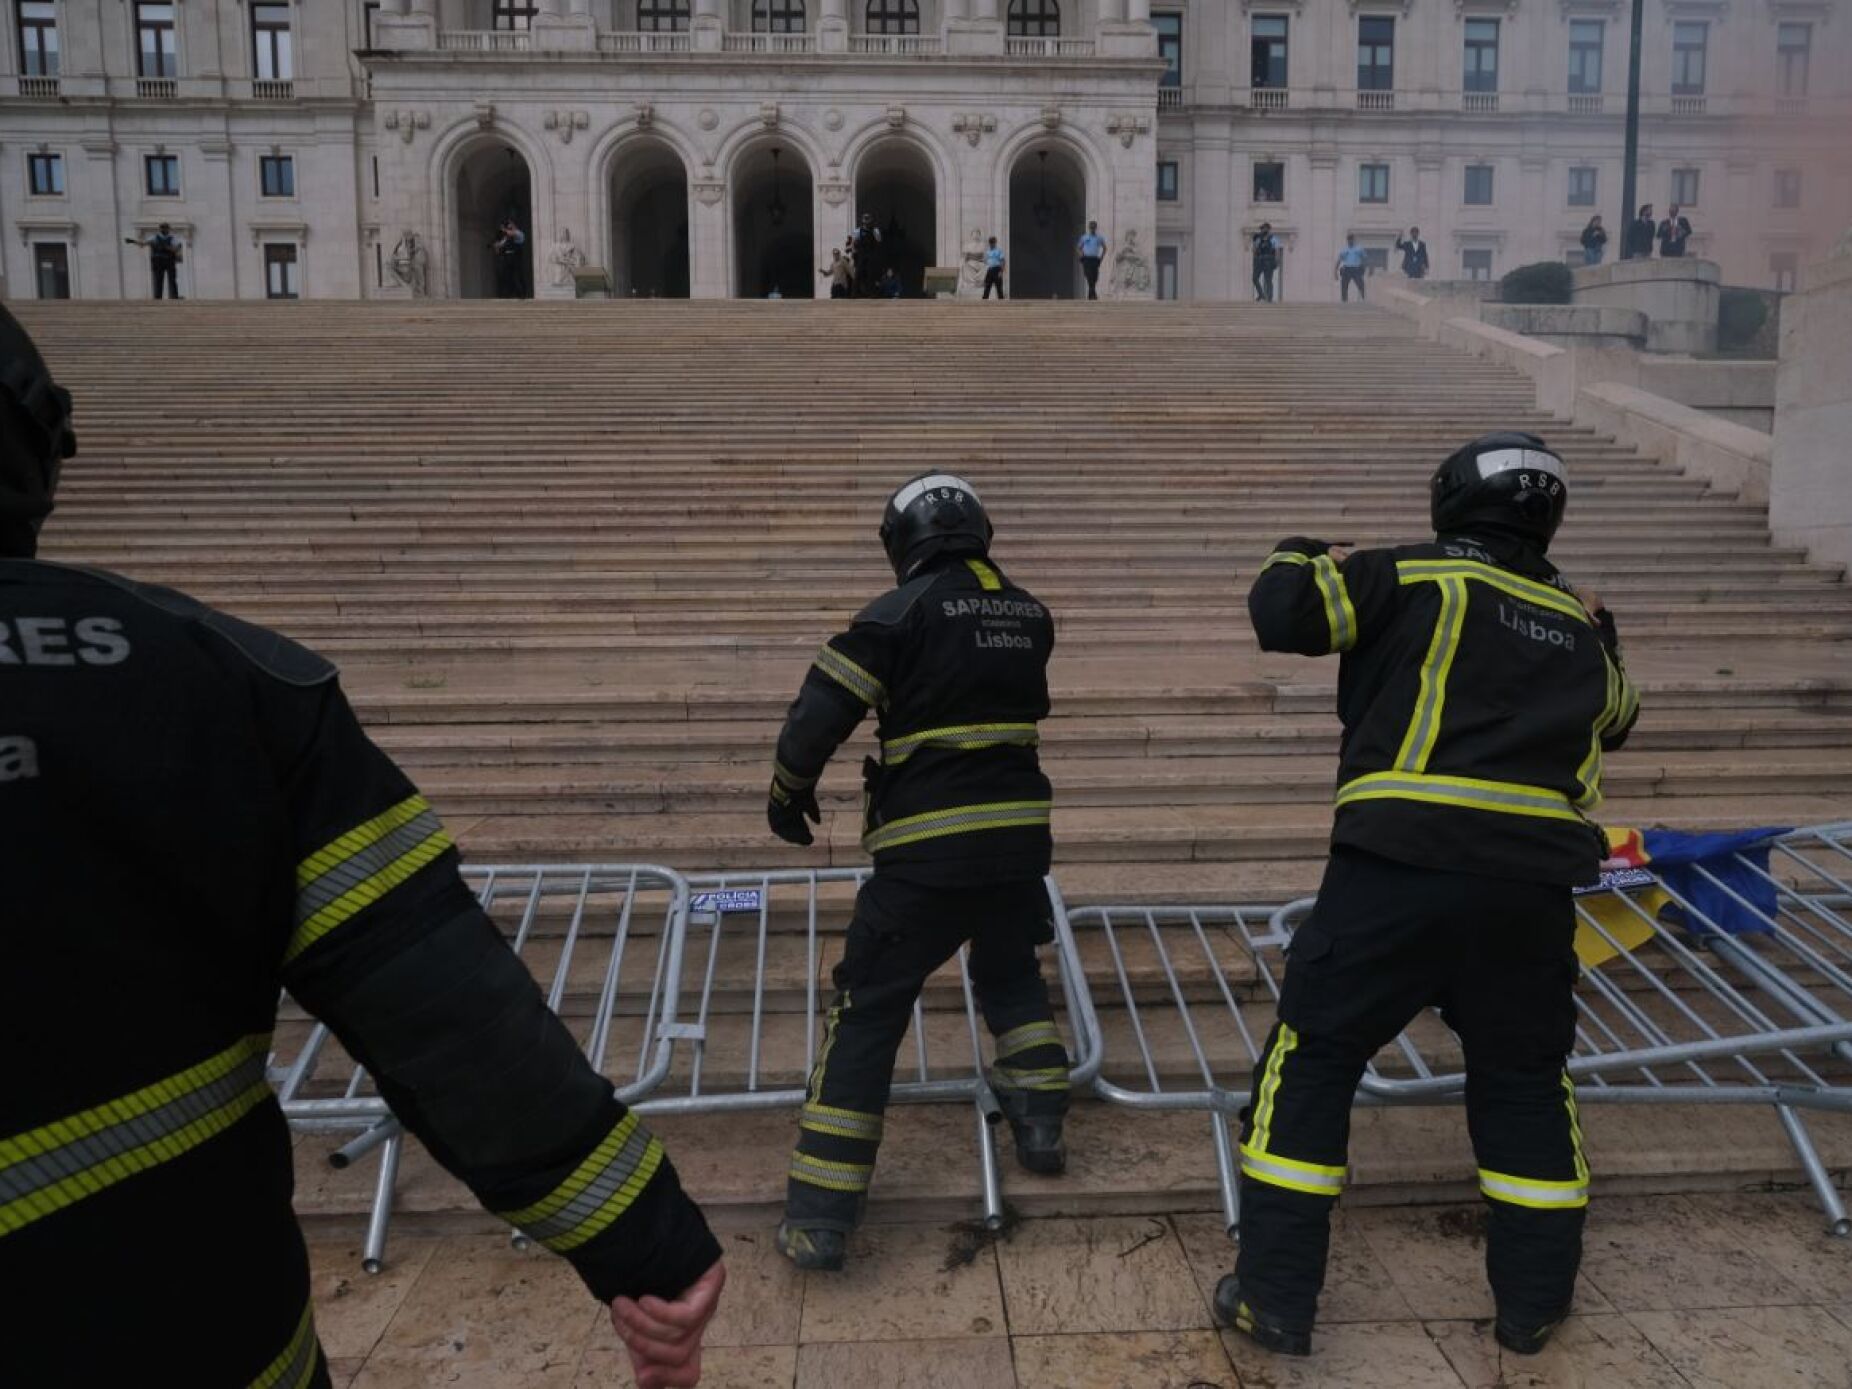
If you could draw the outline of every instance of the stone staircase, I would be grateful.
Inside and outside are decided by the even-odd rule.
[[[1057,789],[1057,872],[1070,901],[1275,901],[1312,890],[1322,861],[1334,764],[1333,664],[1258,654],[1245,620],[1245,589],[1276,539],[1295,532],[1367,545],[1422,535],[1428,471],[1455,443],[1491,428],[1535,428],[1564,451],[1575,490],[1556,558],[1615,609],[1647,710],[1633,743],[1610,762],[1608,822],[1696,827],[1824,821],[1852,814],[1852,588],[1768,541],[1764,515],[1592,433],[1540,416],[1519,376],[1419,341],[1402,319],[1340,306],[805,304],[278,305],[18,305],[76,402],[80,444],[45,553],[173,585],[307,642],[337,660],[361,716],[430,795],[473,860],[645,860],[696,870],[857,864],[860,732],[823,781],[824,824],[812,851],[782,847],[765,832],[762,799],[779,720],[817,644],[890,581],[874,533],[885,494],[913,472],[947,467],[974,479],[998,523],[998,560],[1053,607],[1061,626],[1044,752]],[[1012,1195],[1035,1210],[1089,1204],[1166,1210],[1208,1199],[1207,1119],[1086,1108],[1076,1117],[1076,1171],[1060,1186],[1012,1175]],[[1792,1167],[1771,1118],[1691,1107],[1671,1129],[1641,1112],[1590,1107],[1591,1144],[1608,1178],[1666,1185],[1769,1179]],[[778,1197],[790,1120],[774,1114],[664,1123],[698,1191],[754,1220]],[[896,1119],[877,1193],[917,1210],[969,1212],[969,1111],[913,1110]],[[1379,1197],[1428,1192],[1468,1170],[1450,1110],[1360,1115],[1358,1179]],[[799,920],[778,917],[767,956],[765,1077],[801,1076],[807,965]],[[731,941],[718,958],[709,1078],[736,1079],[756,957]],[[969,1065],[961,1001],[950,977],[929,990],[926,1024],[946,1071]],[[305,1210],[356,1210],[366,1181],[304,1165]],[[456,1215],[468,1202],[419,1158],[404,1176],[411,1208]],[[1852,1125],[1814,1121],[1837,1162],[1852,1156]],[[1126,1031],[1090,955],[1110,1046]],[[573,977],[563,1009],[583,1017],[598,981]],[[1163,1066],[1189,1069],[1182,1038],[1164,1037]],[[1206,969],[1180,981],[1195,996],[1214,987]]]

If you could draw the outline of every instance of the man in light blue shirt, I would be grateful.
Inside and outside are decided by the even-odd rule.
[[[1107,241],[1098,234],[1098,222],[1089,222],[1087,232],[1078,241],[1078,252],[1088,288],[1088,300],[1098,300],[1097,282],[1101,265],[1107,249]]]
[[[1004,274],[1005,256],[998,244],[998,239],[994,236],[990,236],[985,254],[985,276],[982,298],[988,300],[994,287],[1000,301],[1005,299]]]
[[[1365,249],[1357,245],[1355,234],[1348,234],[1346,240],[1346,245],[1338,254],[1335,270],[1340,282],[1343,302],[1348,302],[1350,288],[1353,283],[1357,287],[1360,300],[1365,299],[1365,278],[1368,263]]]

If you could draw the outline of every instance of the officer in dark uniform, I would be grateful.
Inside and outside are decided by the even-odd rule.
[[[847,1232],[859,1222],[873,1172],[895,1059],[916,999],[928,977],[970,940],[969,974],[996,1048],[988,1078],[1013,1132],[1018,1160],[1032,1172],[1059,1173],[1066,1163],[1061,1129],[1068,1102],[1068,1064],[1034,949],[1052,938],[1044,877],[1049,869],[1051,790],[1038,762],[1038,724],[1050,711],[1045,669],[1055,640],[1051,614],[988,559],[993,528],[973,487],[956,476],[929,473],[907,482],[888,502],[879,534],[899,583],[821,649],[787,717],[777,748],[767,814],[772,830],[788,842],[808,846],[820,814],[814,788],[827,761],[871,709],[877,714],[882,758],[866,760],[865,848],[876,866],[857,898],[823,1046],[809,1082],[777,1246],[802,1268],[841,1269]]]
[[[7,1288],[0,1384],[98,1384],[145,1377],[192,1386],[326,1387],[330,1378],[314,1331],[305,1243],[293,1217],[291,1136],[265,1078],[280,988],[287,988],[372,1074],[400,1120],[488,1207],[571,1261],[595,1297],[610,1301],[643,1385],[695,1385],[701,1333],[725,1279],[718,1246],[659,1144],[612,1096],[459,877],[457,850],[423,797],[362,732],[326,661],[293,643],[168,590],[31,558],[64,460],[75,452],[68,405],[22,328],[0,309],[0,878],[8,952],[0,980],[0,1286]]]
[[[1345,1180],[1350,1108],[1364,1065],[1425,1007],[1436,1006],[1464,1043],[1468,1122],[1488,1209],[1487,1270],[1497,1303],[1497,1340],[1518,1353],[1536,1352],[1570,1308],[1589,1188],[1572,1083],[1564,1067],[1575,1029],[1572,887],[1595,881],[1605,844],[1585,815],[1598,804],[1603,751],[1622,744],[1639,704],[1622,665],[1613,620],[1595,596],[1574,591],[1544,555],[1563,515],[1568,486],[1562,461],[1535,435],[1504,432],[1468,443],[1439,466],[1431,486],[1435,542],[1349,554],[1322,541],[1288,538],[1270,556],[1249,596],[1251,617],[1263,650],[1342,656],[1337,699],[1344,728],[1331,856],[1315,910],[1291,947],[1276,1023],[1256,1070],[1241,1135],[1241,1247],[1236,1271],[1215,1292],[1221,1316],[1271,1350],[1306,1355],[1327,1254],[1329,1211]]]

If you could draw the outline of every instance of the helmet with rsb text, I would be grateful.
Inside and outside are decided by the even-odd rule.
[[[0,307],[0,548],[30,551],[39,526],[51,511],[63,460],[75,454],[77,441],[71,427],[71,396],[56,384],[28,333],[4,307]]]
[[[1431,519],[1436,534],[1455,533],[1481,528],[1512,533],[1546,550],[1562,520],[1567,500],[1567,480],[1563,460],[1539,436],[1522,432],[1500,432],[1483,436],[1453,452],[1434,472],[1431,487]]]
[[[940,554],[980,556],[987,554],[994,530],[975,489],[964,479],[947,473],[928,473],[917,476],[901,486],[888,501],[878,533],[898,581],[903,583],[921,567]]]

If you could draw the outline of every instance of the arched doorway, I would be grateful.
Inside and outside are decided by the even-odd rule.
[[[883,139],[862,155],[857,166],[855,207],[858,221],[862,213],[871,214],[883,237],[877,255],[876,275],[890,266],[900,279],[907,297],[923,295],[924,269],[937,263],[937,230],[936,179],[932,163],[923,150],[906,139]]]
[[[766,298],[775,287],[784,298],[815,298],[818,281],[814,236],[812,172],[804,154],[786,141],[768,141],[741,155],[734,165],[733,186],[735,294],[742,298]]]
[[[533,231],[531,177],[525,158],[512,146],[495,140],[477,147],[461,161],[455,181],[456,237],[454,244],[458,292],[462,298],[531,297],[533,290]],[[504,264],[491,247],[499,239],[502,222],[511,218],[528,240],[509,263]]]
[[[680,156],[665,142],[650,140],[627,146],[614,163],[611,185],[612,233],[611,262],[613,291],[621,297],[658,298],[688,298],[690,293],[688,173]]]
[[[1059,144],[1044,144],[1025,151],[1012,166],[1010,182],[1010,241],[1008,278],[1011,297],[1031,299],[1083,297],[1085,292],[1075,248],[1084,227],[1087,190],[1085,169],[1077,156]]]

